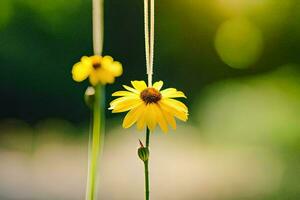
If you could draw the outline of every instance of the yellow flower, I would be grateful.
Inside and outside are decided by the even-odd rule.
[[[120,97],[114,100],[110,104],[110,109],[114,113],[124,112],[129,111],[125,117],[123,121],[123,127],[127,128],[131,127],[136,122],[138,130],[142,130],[147,126],[152,132],[158,124],[164,132],[168,132],[168,124],[174,129],[176,129],[176,124],[175,117],[183,121],[187,121],[188,117],[188,108],[181,102],[172,98],[180,97],[187,98],[182,91],[178,91],[174,88],[169,88],[161,91],[163,85],[163,81],[159,81],[154,83],[152,87],[148,87],[144,81],[131,81],[133,88],[125,85],[122,86],[128,91],[119,91],[112,94],[112,96],[116,96]]]
[[[120,62],[114,61],[112,57],[108,56],[104,56],[104,57],[96,55],[88,57],[84,56],[82,57],[80,62],[76,63],[73,67],[72,72],[73,79],[78,82],[80,82],[88,78],[89,76],[90,83],[95,86],[99,83],[103,84],[112,83],[115,81],[115,77],[117,77],[121,75],[123,70],[122,71],[122,66]]]

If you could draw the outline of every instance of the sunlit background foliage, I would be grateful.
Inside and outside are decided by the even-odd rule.
[[[300,2],[295,0],[156,0],[156,47],[154,80],[164,80],[167,87],[175,87],[186,92],[190,113],[190,119],[187,125],[179,125],[178,131],[164,135],[158,131],[153,135],[151,169],[153,199],[172,200],[194,199],[213,200],[295,200],[300,198],[300,14]],[[0,7],[0,163],[0,200],[83,199],[86,174],[89,109],[84,105],[82,96],[87,85],[72,82],[70,72],[72,65],[83,55],[92,55],[91,2],[86,0],[0,0]],[[131,80],[145,78],[144,40],[143,35],[143,0],[105,0],[105,35],[104,54],[112,55],[123,64],[125,72],[115,85],[107,87],[107,101],[111,99],[110,94]],[[144,136],[133,129],[121,130],[120,118],[113,116],[107,111],[108,121],[100,189],[101,197],[108,200],[131,199],[141,199],[143,188],[142,165],[136,156],[137,140]]]

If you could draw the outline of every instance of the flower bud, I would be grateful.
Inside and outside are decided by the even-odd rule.
[[[89,86],[86,90],[85,92],[84,99],[87,106],[91,109],[93,109],[93,105],[95,100],[95,91],[94,87]]]
[[[138,150],[138,155],[139,157],[143,162],[148,161],[149,157],[149,150],[146,146],[145,148],[143,144],[141,141],[142,140],[139,140],[140,148]]]
[[[138,150],[138,155],[139,157],[143,162],[148,161],[149,157],[149,149],[146,147],[140,147]]]

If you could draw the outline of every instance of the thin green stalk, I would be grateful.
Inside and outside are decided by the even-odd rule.
[[[89,138],[91,139],[90,143],[89,156],[89,163],[88,176],[86,200],[95,200],[96,198],[97,185],[98,169],[101,152],[102,144],[103,143],[102,138],[103,138],[102,133],[101,135],[104,125],[104,120],[103,116],[104,110],[103,103],[101,102],[104,102],[103,91],[104,91],[102,86],[99,85],[95,87],[95,96],[93,110],[93,115],[92,136]]]
[[[148,160],[144,161],[145,179],[145,199],[148,200],[149,200],[150,195],[149,184],[149,171]],[[150,131],[147,127],[146,134],[146,148],[148,148],[149,150],[150,136]]]
[[[149,186],[149,172],[148,161],[146,161],[144,162],[145,174],[145,199],[148,200],[149,200],[149,193],[150,195]]]
[[[147,127],[146,134],[146,147],[149,148],[150,138],[150,131]]]

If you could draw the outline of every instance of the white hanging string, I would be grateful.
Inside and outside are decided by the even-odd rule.
[[[148,86],[151,87],[152,85],[153,68],[154,58],[154,9],[155,7],[154,0],[150,0],[150,12],[149,9],[149,0],[144,0],[144,14],[145,42],[146,63],[146,64],[148,79]],[[149,24],[149,12],[150,14],[150,27]],[[150,32],[149,30],[150,28]]]
[[[94,54],[97,55],[102,55],[103,45],[103,26],[104,28],[103,21],[103,0],[93,0],[93,22],[93,46]]]

